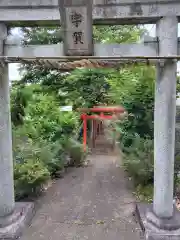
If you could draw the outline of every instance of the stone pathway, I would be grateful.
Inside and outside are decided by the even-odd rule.
[[[139,225],[133,220],[134,202],[131,192],[128,188],[128,181],[123,170],[120,166],[116,156],[104,155],[93,155],[89,157],[90,162],[89,167],[70,169],[63,179],[58,179],[47,192],[45,196],[39,199],[39,207],[30,227],[24,231],[21,240],[30,240],[34,239],[39,240],[89,240],[140,240],[140,234],[141,234]]]

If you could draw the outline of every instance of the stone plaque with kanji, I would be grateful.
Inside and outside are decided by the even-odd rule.
[[[84,0],[78,1],[75,0],[71,2],[72,1],[67,1],[65,0],[64,5],[64,10],[65,32],[64,47],[65,55],[73,56],[86,55],[84,56],[92,55],[93,53],[92,27],[92,5],[90,0]]]

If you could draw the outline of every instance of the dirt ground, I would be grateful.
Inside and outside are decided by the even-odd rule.
[[[138,240],[142,239],[139,225],[135,221],[133,215],[135,205],[134,204],[134,199],[132,195],[132,191],[129,187],[128,179],[125,175],[117,156],[112,156],[105,153],[104,156],[101,152],[101,155],[91,155],[89,158],[90,164],[86,167],[70,169],[63,179],[57,180],[48,190],[46,194],[38,200],[38,209],[30,227],[25,230],[20,240],[79,240],[86,240],[90,239],[99,240]]]

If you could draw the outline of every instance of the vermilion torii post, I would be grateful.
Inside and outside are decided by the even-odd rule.
[[[77,109],[81,112],[83,112],[82,116],[81,114],[81,118],[83,121],[83,139],[84,151],[86,151],[87,139],[87,120],[91,119],[92,120],[113,120],[114,118],[113,114],[118,114],[126,112],[124,111],[126,110],[122,107],[110,107],[106,106],[108,107],[98,107]],[[85,114],[88,112],[96,113],[100,113],[100,115],[89,115]],[[111,113],[111,115],[104,115],[104,113]],[[93,135],[93,140],[95,140],[94,137]]]

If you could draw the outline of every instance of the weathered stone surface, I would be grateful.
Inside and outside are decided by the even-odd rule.
[[[162,16],[166,16],[175,15],[179,16],[180,10],[180,5],[178,1],[168,1],[163,0],[155,1],[138,0],[138,3],[133,0],[122,0],[114,1],[94,0],[93,17],[94,23],[99,24],[122,24],[149,23],[153,23]],[[29,25],[37,24],[42,25],[55,25],[59,24],[60,20],[60,16],[58,6],[58,0],[31,0],[33,1],[25,0],[0,0],[0,21],[5,22],[7,21],[9,25],[14,26],[22,26]]]
[[[14,211],[12,214],[6,217],[0,218],[0,239],[15,239],[21,236],[23,230],[25,226],[29,225],[33,216],[35,212],[34,205],[33,203],[27,203],[19,202],[21,203],[16,203]]]
[[[8,69],[8,65],[4,63],[4,67],[0,67],[0,217],[3,217],[11,213],[14,208],[14,192],[13,171],[13,167],[12,144],[12,137],[10,107],[10,95],[9,86]],[[2,22],[0,25],[0,55],[2,56],[4,53],[4,48],[3,43],[7,36],[7,27]]]
[[[176,105],[176,83],[177,79],[176,75],[177,67],[177,63],[173,61],[165,61],[165,64],[162,66],[159,62],[157,65],[157,75],[155,93],[155,102],[154,125],[154,185],[153,208],[154,211],[159,217],[164,218],[171,217],[173,210],[173,202],[174,168],[174,155],[175,145],[174,141],[175,137],[175,127]],[[159,56],[166,56],[173,55],[177,54],[178,20],[175,16],[162,17],[157,23],[156,29],[159,40]]]
[[[139,221],[142,231],[143,229],[144,235],[146,240],[179,240],[180,238],[180,226],[178,223],[180,223],[180,214],[176,209],[176,212],[173,217],[174,218],[168,219],[158,219],[152,212],[152,204],[138,203],[136,207],[136,211],[135,213],[137,221]],[[179,229],[178,226],[179,225]]]
[[[60,12],[62,25],[64,29],[64,54],[67,55],[72,55],[76,56],[83,55],[87,56],[93,54],[93,50],[92,29],[92,0],[74,1],[67,1],[65,0],[60,2]]]

